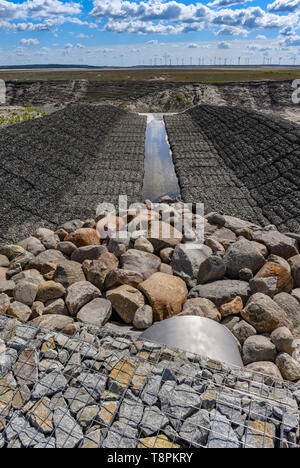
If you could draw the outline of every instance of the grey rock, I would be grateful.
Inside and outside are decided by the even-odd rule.
[[[6,294],[2,293],[0,293],[0,313],[4,314],[6,313],[8,309],[10,304],[10,300],[8,296]]]
[[[226,266],[223,260],[220,256],[216,255],[212,255],[204,260],[201,264],[199,270],[198,275],[198,279],[197,284],[203,284],[210,281],[220,280],[223,279],[226,273]]]
[[[200,395],[191,387],[185,384],[180,385],[176,386],[175,382],[166,381],[168,382],[164,383],[159,393],[159,399],[161,403],[161,410],[171,417],[181,420],[185,419],[198,409],[201,403]]]
[[[124,399],[118,411],[119,421],[123,424],[131,426],[136,429],[142,419],[144,411],[144,406],[142,402],[136,401],[132,401],[128,399]]]
[[[236,434],[232,428],[229,420],[217,410],[213,410],[210,414],[211,426],[211,432],[209,433],[207,447],[210,448],[217,448],[219,449],[224,448],[228,448],[235,449],[240,448],[240,443],[238,439]]]
[[[274,448],[276,433],[276,428],[274,424],[270,423],[266,423],[263,421],[250,421],[247,426],[245,430],[245,435],[243,438],[243,443],[245,448],[254,448],[258,449],[265,448],[270,448],[268,449]]]
[[[158,399],[158,396],[162,380],[163,379],[159,376],[155,376],[153,377],[149,377],[140,396],[141,400],[145,403],[150,406],[155,405]]]
[[[70,257],[77,248],[76,247],[72,242],[68,241],[61,241],[63,242],[59,242],[57,246],[57,249],[65,255],[69,257]]]
[[[66,289],[73,284],[78,282],[85,281],[85,277],[82,268],[81,264],[71,261],[61,261],[58,266],[55,273],[54,277],[54,281],[62,284]]]
[[[244,319],[249,323],[260,333],[272,333],[278,327],[285,326],[291,330],[293,330],[293,325],[284,310],[275,302],[269,297],[260,293],[255,293],[249,300],[241,314]]]
[[[115,234],[109,241],[108,246],[108,251],[112,253],[118,258],[122,255],[125,254],[129,247],[130,243],[130,234],[125,232],[123,236],[119,236]]]
[[[289,354],[292,354],[293,348],[292,349],[292,344],[294,339],[292,334],[290,330],[288,328],[284,327],[280,327],[272,332],[271,337],[271,339],[274,344],[279,352],[285,352]]]
[[[45,442],[45,437],[38,430],[31,427],[29,423],[21,413],[15,412],[9,422],[5,429],[5,436],[8,441],[11,442],[17,439],[21,441],[23,448],[31,448],[38,444]]]
[[[196,298],[192,299],[188,299],[183,306],[183,310],[180,315],[182,316],[189,315],[198,316],[208,318],[215,321],[220,322],[221,318],[221,314],[213,302],[208,299],[202,298]]]
[[[38,228],[36,232],[37,237],[42,243],[46,249],[55,249],[60,240],[58,236],[52,230],[44,228]]]
[[[101,294],[100,290],[93,285],[87,281],[81,281],[73,284],[68,288],[66,298],[66,304],[68,308],[69,312],[71,316],[76,316],[80,309],[95,298],[100,298]]]
[[[105,389],[107,378],[105,375],[99,374],[95,374],[87,373],[83,372],[77,379],[77,381],[78,385],[86,389],[93,397],[98,398],[100,397],[102,393]]]
[[[0,378],[4,377],[7,373],[11,371],[17,359],[18,355],[16,350],[12,349],[8,349],[0,353]]]
[[[69,233],[71,233],[74,231],[83,227],[83,221],[76,219],[77,220],[72,220],[65,223],[60,226],[59,229],[62,229]]]
[[[286,353],[281,353],[277,356],[276,360],[276,364],[280,371],[284,379],[289,381],[296,382],[300,380],[300,363],[297,361],[291,356]]]
[[[87,246],[81,247],[77,249],[73,252],[71,256],[71,260],[79,263],[83,263],[86,260],[97,260],[103,254],[107,252],[107,248],[104,246],[98,245],[90,245],[92,246]]]
[[[291,271],[294,281],[294,285],[296,288],[300,287],[300,255],[298,255],[291,257],[289,260],[289,262],[291,266]]]
[[[26,239],[20,242],[19,242],[18,246],[19,245],[29,252],[35,256],[36,256],[45,251],[46,250],[44,246],[40,240],[38,238],[34,237],[30,237]]]
[[[243,347],[243,360],[245,365],[255,362],[262,361],[267,361],[274,362],[276,357],[276,349],[275,345],[271,341],[271,340],[261,335],[254,335],[256,336],[251,336],[245,340]]]
[[[0,267],[8,267],[10,263],[10,261],[8,259],[5,255],[0,255]]]
[[[140,424],[140,428],[143,434],[148,437],[154,434],[156,434],[168,425],[169,421],[165,414],[156,406],[154,406],[145,408],[142,420]]]
[[[195,287],[191,290],[189,294],[189,298],[193,298],[200,297],[206,298],[210,300],[218,307],[219,307],[230,299],[234,299],[236,296],[240,296],[245,304],[250,294],[250,289],[248,283],[243,281],[235,280],[220,280],[214,282],[203,285],[199,285]]]
[[[138,308],[135,314],[133,322],[134,327],[138,329],[146,329],[150,327],[153,323],[153,311],[152,307],[148,305],[145,305],[139,308]]]
[[[28,343],[24,340],[18,337],[13,337],[12,339],[7,342],[7,347],[10,348],[14,349],[19,352],[26,348],[27,344]]]
[[[288,293],[283,292],[274,296],[274,300],[285,312],[293,324],[294,328],[294,333],[295,335],[300,334],[300,305],[298,301]]]
[[[29,263],[28,268],[35,269],[36,269],[41,272],[42,267],[46,264],[50,263],[54,264],[58,264],[65,261],[65,256],[60,252],[57,250],[51,249],[40,253],[40,254],[33,258],[31,262]]]
[[[256,278],[251,279],[249,283],[252,294],[261,293],[267,295],[272,298],[275,294],[277,290],[277,277],[273,277],[261,278],[256,277]]]
[[[275,230],[266,231],[265,229],[260,231],[255,231],[253,235],[253,240],[263,243],[267,247],[271,254],[274,254],[285,259],[289,259],[289,258],[298,254],[297,241]]]
[[[90,325],[101,326],[105,325],[111,316],[112,312],[112,307],[111,302],[106,299],[97,298],[92,301],[84,306],[77,315],[77,320],[82,323]]]
[[[207,442],[210,429],[210,419],[208,411],[202,409],[197,412],[193,415],[184,421],[181,427],[179,434],[180,438],[187,442],[190,446],[194,447],[205,446]]]
[[[247,339],[248,338],[257,334],[256,329],[244,320],[241,320],[233,326],[231,332],[232,330],[233,335],[237,338],[239,342],[243,345],[244,343]]]
[[[108,431],[105,439],[102,446],[104,448],[112,448],[116,449],[121,448],[136,448],[137,442],[137,436],[138,432],[137,428],[134,428],[119,421],[114,422]]]
[[[240,280],[249,282],[253,277],[253,275],[252,271],[248,268],[242,268],[239,272],[239,278]]]
[[[29,306],[33,306],[32,305],[36,298],[38,290],[40,284],[38,279],[29,278],[27,279],[21,280],[16,286],[14,292],[14,297],[16,301],[20,302]]]
[[[231,278],[239,278],[239,273],[241,269],[245,268],[249,268],[254,275],[265,263],[265,259],[255,246],[249,241],[242,236],[238,241],[231,245],[227,250],[223,258],[225,264],[227,268],[227,275]]]
[[[178,276],[184,280],[190,288],[193,288],[197,283],[198,274],[200,266],[212,253],[212,250],[208,247],[204,245],[200,248],[194,249],[189,248],[187,244],[180,244],[176,246],[173,254],[172,259],[170,264],[172,268],[175,275]]]
[[[49,374],[45,375],[34,387],[32,394],[32,398],[40,398],[44,396],[51,396],[59,392],[64,391],[67,386],[67,381],[64,376],[60,371],[54,371]]]
[[[154,273],[158,272],[161,264],[160,258],[154,255],[147,252],[138,251],[133,249],[129,249],[126,253],[121,256],[121,265],[123,269],[128,270],[135,271],[142,274],[144,279],[145,280]]]
[[[0,283],[0,294],[4,293],[11,297],[12,297],[14,292],[15,286],[15,282],[11,280],[1,280]]]
[[[69,411],[63,408],[58,408],[54,410],[53,422],[55,428],[56,448],[76,448],[83,439],[83,433],[81,427],[71,415]]]
[[[47,301],[43,314],[48,315],[46,314],[55,315],[65,315],[65,316],[69,315],[67,308],[63,299],[52,299],[54,300]]]

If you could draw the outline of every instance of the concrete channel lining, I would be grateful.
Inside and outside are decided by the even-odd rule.
[[[13,373],[6,381],[0,380],[0,447],[50,447],[71,448],[75,447],[138,448],[164,447],[183,448],[221,447],[226,448],[296,448],[299,441],[299,389],[297,385],[245,370],[152,342],[139,340],[132,335],[118,334],[105,327],[85,329],[79,336],[69,337],[58,332],[44,330],[25,324],[17,324],[14,319],[1,315],[0,320],[0,336],[6,339],[7,353],[13,361],[8,365],[2,352],[0,356],[0,378],[12,369]],[[46,349],[64,357],[64,364],[59,369],[45,374],[43,363]],[[25,401],[20,403],[21,394]]]

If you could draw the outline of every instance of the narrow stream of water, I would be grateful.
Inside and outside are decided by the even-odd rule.
[[[143,200],[149,199],[154,202],[158,201],[159,198],[165,195],[173,197],[180,195],[180,189],[173,162],[172,155],[163,118],[165,114],[140,114],[147,116],[148,120],[146,135],[145,156],[145,169],[143,189]]]

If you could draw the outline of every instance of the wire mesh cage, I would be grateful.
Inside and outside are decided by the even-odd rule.
[[[97,328],[84,328],[74,336],[70,337],[59,332],[32,327],[5,316],[0,316],[0,448],[179,448],[300,448],[299,422],[300,388],[296,384],[284,381],[219,362],[152,342],[139,340],[133,333],[121,334],[107,327]]]

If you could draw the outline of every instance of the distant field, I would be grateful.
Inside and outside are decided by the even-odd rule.
[[[183,82],[224,83],[233,81],[240,82],[268,80],[276,81],[279,80],[292,80],[300,77],[300,68],[274,68],[270,69],[250,69],[226,68],[213,69],[207,68],[201,69],[197,68],[151,69],[111,69],[103,70],[57,69],[17,70],[0,70],[0,79],[7,81],[39,81],[84,80],[103,82],[140,82],[147,81],[172,83]]]

